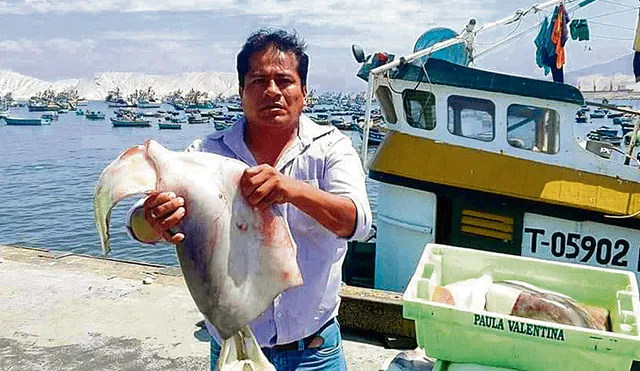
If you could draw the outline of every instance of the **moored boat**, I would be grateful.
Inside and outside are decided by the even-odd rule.
[[[7,125],[20,126],[34,126],[49,125],[52,121],[47,119],[41,118],[21,118],[9,117],[5,117],[4,119]]]
[[[115,118],[111,117],[110,119],[112,123],[113,127],[151,127],[150,120],[143,119],[135,117],[123,118],[125,117]]]
[[[178,130],[182,128],[182,127],[180,123],[168,122],[170,123],[164,122],[158,122],[159,129],[167,129]]]
[[[371,161],[367,161],[367,146],[362,147],[362,158],[368,166],[368,177],[378,181],[377,232],[374,262],[374,289],[404,292],[426,244],[431,242],[551,260],[627,270],[638,274],[637,255],[625,247],[640,244],[640,204],[633,200],[640,200],[640,173],[637,161],[625,162],[626,155],[613,151],[601,151],[602,146],[587,138],[585,147],[579,143],[574,132],[576,113],[587,103],[579,90],[570,85],[528,78],[469,67],[470,57],[455,59],[472,51],[463,44],[473,42],[473,32],[465,28],[462,36],[453,31],[451,39],[420,47],[417,42],[414,53],[401,58],[382,52],[365,57],[361,48],[353,47],[355,59],[362,64],[357,76],[368,82],[366,117],[370,117],[373,96],[380,106],[388,131]],[[621,139],[613,128],[599,128],[597,134],[615,146]],[[590,253],[599,246],[600,255]],[[440,57],[435,53],[449,47]],[[638,111],[628,110],[630,114],[640,115]],[[619,252],[619,259],[612,259]]]
[[[105,113],[100,111],[89,111],[89,110],[85,112],[85,117],[90,120],[101,120],[105,119]]]

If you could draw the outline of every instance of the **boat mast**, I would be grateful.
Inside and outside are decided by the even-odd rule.
[[[363,131],[363,141],[361,149],[361,155],[364,167],[367,168],[367,160],[368,138],[369,130],[371,123],[371,109],[375,86],[377,86],[378,76],[392,69],[410,62],[416,59],[433,53],[459,43],[465,43],[472,44],[475,37],[478,33],[517,21],[531,12],[537,13],[539,11],[564,3],[565,0],[553,0],[535,4],[525,10],[519,9],[512,15],[491,23],[483,25],[474,31],[476,23],[475,19],[471,19],[461,34],[455,37],[435,44],[428,48],[420,50],[406,56],[402,56],[393,61],[373,69],[369,73],[365,112],[365,121]],[[574,9],[584,7],[598,0],[584,0],[577,5]]]

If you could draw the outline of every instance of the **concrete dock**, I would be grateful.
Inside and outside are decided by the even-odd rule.
[[[209,340],[207,332],[195,325],[202,319],[177,268],[131,262],[118,261],[38,249],[0,245],[0,370],[65,370],[209,370]],[[377,370],[386,360],[396,355],[400,350],[386,349],[375,335],[365,335],[344,329],[343,336],[349,370]]]

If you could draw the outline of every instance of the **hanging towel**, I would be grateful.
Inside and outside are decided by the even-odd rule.
[[[556,68],[561,69],[566,61],[566,57],[564,47],[568,38],[567,26],[569,19],[568,15],[563,4],[559,4],[557,15],[554,21],[554,24],[551,36],[551,40],[555,46],[556,56]]]
[[[550,71],[550,66],[546,63],[547,57],[547,50],[546,45],[550,38],[550,31],[549,22],[546,16],[541,24],[540,30],[534,41],[536,48],[536,63],[539,67],[544,69],[544,74],[547,75]]]
[[[570,22],[569,28],[571,37],[572,40],[585,41],[590,40],[590,33],[588,25],[587,19],[575,19]]]

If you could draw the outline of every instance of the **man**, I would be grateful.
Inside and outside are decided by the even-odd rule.
[[[302,114],[307,92],[307,75],[309,59],[304,50],[305,46],[295,35],[282,30],[272,31],[260,30],[250,36],[237,57],[237,67],[244,117],[236,122],[230,130],[215,133],[193,143],[187,150],[211,152],[241,160],[250,166],[240,180],[241,191],[250,205],[261,209],[276,204],[285,216],[298,249],[298,261],[304,280],[303,286],[287,290],[276,298],[271,306],[250,325],[265,354],[278,370],[346,370],[346,365],[338,324],[335,318],[338,312],[342,265],[348,239],[364,237],[370,230],[371,215],[364,182],[364,173],[358,156],[349,139],[333,127],[318,126]],[[132,208],[129,219],[130,233],[138,240],[149,243],[163,239],[175,244],[186,237],[181,233],[173,233],[186,213],[183,199],[178,195],[168,192],[148,196],[142,206]],[[213,327],[207,324],[211,335],[211,369],[215,369],[219,355],[221,340]]]

